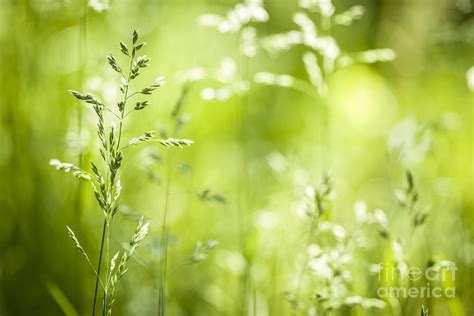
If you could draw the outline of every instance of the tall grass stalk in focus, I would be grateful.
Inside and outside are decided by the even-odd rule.
[[[130,49],[125,43],[120,42],[121,53],[128,59],[127,70],[123,70],[116,58],[111,54],[107,57],[108,65],[121,76],[119,89],[122,94],[122,100],[117,103],[115,108],[104,105],[100,100],[91,95],[72,90],[68,91],[77,99],[91,105],[97,117],[97,133],[100,143],[99,153],[102,159],[102,169],[99,164],[91,162],[92,174],[72,164],[53,159],[49,162],[55,168],[72,174],[78,178],[90,182],[93,191],[104,216],[101,235],[100,250],[96,269],[92,263],[87,253],[80,243],[71,228],[67,227],[68,234],[75,244],[79,251],[85,258],[95,274],[96,278],[92,308],[92,315],[95,315],[96,307],[100,286],[103,291],[103,302],[102,315],[111,315],[117,287],[121,278],[126,274],[128,262],[148,232],[148,223],[141,218],[128,246],[122,251],[117,251],[110,260],[110,227],[119,206],[122,186],[120,177],[124,151],[128,146],[152,140],[153,132],[147,132],[143,135],[130,140],[127,145],[122,146],[123,130],[123,123],[126,117],[131,113],[145,109],[150,103],[145,100],[136,101],[134,107],[130,106],[131,99],[140,95],[149,95],[164,84],[163,78],[159,77],[151,84],[132,93],[130,91],[130,86],[133,80],[139,76],[142,69],[148,67],[149,60],[146,55],[136,57],[137,53],[142,49],[145,43],[138,43],[139,36],[138,31],[133,31]],[[102,267],[105,263],[105,276],[101,278]]]

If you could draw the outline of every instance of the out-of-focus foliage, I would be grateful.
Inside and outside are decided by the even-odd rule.
[[[164,75],[167,83],[157,94],[129,105],[141,114],[127,117],[124,140],[129,141],[121,175],[122,195],[111,233],[111,248],[128,250],[121,236],[133,236],[137,221],[143,216],[149,221],[149,233],[128,264],[128,272],[115,292],[114,315],[156,315],[165,301],[167,315],[277,315],[329,313],[333,315],[469,315],[473,313],[474,241],[473,159],[474,55],[474,2],[469,0],[384,0],[284,1],[138,0],[0,0],[0,315],[83,315],[91,312],[95,278],[84,258],[83,249],[94,266],[97,262],[102,228],[101,211],[86,183],[92,173],[88,161],[100,161],[95,112],[69,95],[69,88],[89,93],[112,105],[120,99],[116,73],[108,65],[106,55],[123,50],[117,43],[139,27],[151,69],[135,79],[138,88],[157,81],[153,74]],[[400,275],[391,281],[403,285],[403,275],[411,267],[440,269],[455,263],[456,275],[436,286],[456,288],[456,298],[379,298],[377,288],[395,285],[377,278],[379,264],[399,269]],[[160,296],[164,256],[167,260],[165,297]],[[48,165],[53,157],[52,165],[81,179],[57,172]],[[163,223],[164,209],[168,209],[166,227]]]

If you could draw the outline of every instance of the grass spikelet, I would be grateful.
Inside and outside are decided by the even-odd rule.
[[[68,235],[74,243],[79,252],[86,260],[89,265],[96,276],[98,276],[98,274],[94,267],[85,250],[80,243],[72,229],[68,226],[66,226]],[[99,280],[102,286],[103,288],[103,284],[101,280]]]
[[[69,226],[66,226],[68,234],[68,236],[72,239],[75,244],[76,247],[79,251],[86,259],[89,263],[90,262],[89,258],[83,247],[82,247],[77,238],[72,230]]]
[[[142,216],[139,221],[134,234],[129,244],[127,249],[123,253],[119,263],[116,269],[115,268],[117,259],[118,259],[120,252],[117,252],[111,260],[110,265],[109,278],[106,285],[105,290],[104,302],[106,315],[112,315],[112,308],[115,298],[115,293],[118,285],[121,279],[123,278],[127,271],[127,266],[130,259],[136,250],[140,246],[140,242],[145,238],[148,233],[149,229],[149,222],[145,222]]]
[[[161,140],[160,141],[160,142],[163,146],[168,147],[175,147],[182,148],[186,146],[191,146],[194,142],[190,140],[186,139],[181,139],[171,138],[167,138],[169,139]]]
[[[49,163],[50,165],[58,170],[65,171],[63,172],[70,173],[74,176],[80,179],[89,181],[91,178],[90,174],[71,163],[64,163],[57,159],[51,159]]]
[[[141,143],[150,141],[153,139],[155,132],[153,131],[149,131],[147,132],[146,132],[142,135],[136,138],[131,139],[128,144],[131,145],[135,145]]]
[[[129,94],[132,81],[139,75],[141,70],[149,66],[149,58],[144,55],[135,58],[136,53],[143,47],[145,43],[138,43],[139,35],[136,29],[132,35],[132,43],[129,47],[123,42],[119,43],[120,51],[128,60],[128,73],[121,67],[117,58],[112,54],[107,55],[107,61],[111,68],[122,76],[118,88],[124,97],[118,102],[115,109],[106,105],[90,94],[69,89],[70,94],[77,99],[91,105],[97,117],[97,133],[100,143],[99,152],[105,166],[101,171],[98,164],[91,162],[91,167],[95,180],[90,174],[74,165],[62,162],[56,159],[51,160],[50,164],[57,169],[70,173],[79,178],[91,181],[92,189],[98,204],[104,215],[104,219],[97,270],[95,270],[88,256],[71,229],[67,227],[69,236],[94,270],[96,277],[92,314],[95,315],[99,287],[100,283],[104,289],[103,310],[103,315],[110,315],[115,297],[115,288],[121,277],[125,274],[128,261],[148,231],[149,224],[141,220],[127,250],[123,253],[118,267],[115,268],[119,253],[114,256],[111,261],[108,260],[110,249],[109,243],[110,227],[119,206],[122,189],[122,184],[120,176],[124,155],[121,145],[123,130],[123,123],[128,114],[142,109],[150,104],[147,100],[138,101],[133,109],[127,112],[128,102],[132,97],[141,94],[148,95],[165,83],[163,77],[158,77],[152,84]],[[128,142],[130,146],[149,141],[153,138],[153,132],[148,132],[143,135]],[[105,252],[106,258],[106,265],[105,287],[101,278],[101,269]],[[107,120],[104,111],[108,111],[117,119]],[[187,141],[175,141],[174,146],[189,145]]]

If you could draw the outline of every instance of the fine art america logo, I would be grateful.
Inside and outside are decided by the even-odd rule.
[[[381,298],[395,297],[398,298],[455,298],[455,281],[457,268],[454,262],[448,261],[442,261],[423,270],[418,267],[397,267],[389,264],[381,263],[376,266],[378,274],[378,279],[381,285],[377,291],[377,295]]]

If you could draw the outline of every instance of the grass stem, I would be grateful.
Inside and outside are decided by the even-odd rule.
[[[168,250],[168,231],[167,222],[169,203],[169,191],[171,182],[172,160],[172,153],[168,150],[167,154],[168,164],[167,179],[165,195],[165,201],[163,218],[162,227],[162,239],[163,255],[162,262],[160,271],[160,275],[159,298],[159,315],[162,316],[166,315],[166,276],[167,272]]]
[[[104,219],[104,221],[102,233],[101,244],[99,257],[98,264],[96,281],[95,288],[94,298],[93,303],[92,316],[96,315],[95,314],[95,310],[97,298],[99,281],[100,279],[100,275],[102,259],[104,244],[106,232],[107,224],[107,219]]]

